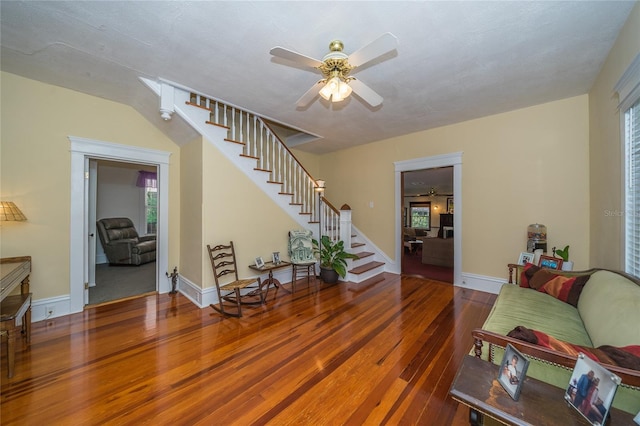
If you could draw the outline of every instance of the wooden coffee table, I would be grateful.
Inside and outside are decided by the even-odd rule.
[[[564,390],[540,381],[530,377],[525,378],[518,401],[514,401],[503,388],[497,380],[499,366],[469,355],[466,355],[449,391],[453,399],[469,407],[470,411],[469,421],[472,426],[483,424],[483,416],[488,416],[504,424],[515,425],[589,425],[591,424],[564,400]],[[610,411],[610,418],[605,422],[605,426],[622,425],[633,425],[633,415],[613,408]]]

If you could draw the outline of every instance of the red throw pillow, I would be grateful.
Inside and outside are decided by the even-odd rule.
[[[552,336],[537,330],[527,328],[523,326],[517,326],[507,334],[507,336],[526,342],[571,355],[576,356],[581,353],[598,362],[609,364],[640,371],[640,345],[632,345],[624,347],[616,347],[605,345],[594,348],[572,344],[564,341],[561,341]]]
[[[530,288],[529,281],[533,274],[541,269],[541,268],[531,263],[527,262],[524,267],[521,274],[519,282],[519,286],[525,288]]]

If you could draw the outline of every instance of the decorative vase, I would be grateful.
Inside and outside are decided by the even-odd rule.
[[[336,283],[338,280],[339,276],[337,272],[332,268],[322,267],[321,265],[320,270],[320,276],[322,280],[326,283]]]
[[[573,262],[571,261],[566,261],[562,263],[561,269],[564,271],[572,271],[573,269]]]

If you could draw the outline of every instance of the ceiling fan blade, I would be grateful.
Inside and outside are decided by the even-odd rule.
[[[325,83],[324,81],[320,80],[314,85],[304,94],[302,96],[296,103],[296,107],[302,108],[306,107],[310,102],[314,100]]]
[[[354,93],[355,93],[362,99],[366,102],[373,107],[377,107],[382,103],[383,99],[382,97],[366,85],[359,80],[355,79],[351,79],[349,83]]]
[[[316,59],[309,57],[288,49],[278,46],[271,49],[270,52],[272,55],[278,57],[306,65],[313,68],[317,68],[318,66],[322,65],[322,62]]]
[[[380,36],[380,37],[351,54],[348,59],[350,65],[354,67],[360,66],[376,58],[397,48],[398,42],[396,37],[391,33],[387,32]]]

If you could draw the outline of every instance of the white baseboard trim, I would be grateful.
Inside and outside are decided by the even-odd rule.
[[[178,276],[177,290],[186,297],[193,303],[197,306],[201,308],[203,307],[203,289],[181,275]]]
[[[218,304],[218,295],[215,287],[211,287],[203,289],[181,275],[178,276],[178,290],[193,303],[200,308],[204,308],[209,307],[210,304]],[[290,268],[282,268],[284,269],[274,271],[273,278],[283,284],[289,284],[291,281],[291,272]],[[260,276],[263,281],[267,279],[267,276]],[[272,286],[269,291],[273,291]]]
[[[47,320],[67,315],[71,313],[70,306],[70,295],[64,295],[50,298],[35,300],[32,301],[32,317],[31,319],[32,323],[44,320]],[[54,311],[50,314],[49,314],[50,310]]]
[[[70,305],[70,295],[64,295],[55,297],[36,300],[32,301],[32,323],[44,320],[47,320],[71,314]],[[178,290],[193,303],[200,308],[208,307],[209,305],[218,303],[217,293],[214,287],[203,289],[181,275],[178,276]],[[491,293],[498,294],[502,285],[506,283],[505,278],[499,278],[467,273],[462,273],[462,283],[455,284],[456,286]],[[273,277],[285,285],[291,283],[291,274],[290,269],[286,268],[275,272]],[[50,316],[48,313],[49,309],[54,311]],[[267,277],[262,277],[263,281]]]
[[[506,284],[506,279],[467,273],[462,272],[462,282],[453,284],[456,286],[489,293],[498,294],[503,284]]]

